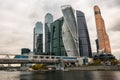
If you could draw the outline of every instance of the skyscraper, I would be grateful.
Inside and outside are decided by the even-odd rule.
[[[50,52],[50,35],[51,29],[50,31],[50,26],[53,21],[53,17],[52,14],[48,13],[47,13],[45,17],[45,24],[43,32],[44,30],[43,34],[44,32],[43,39],[43,44],[44,44],[43,48],[43,52],[49,54]]]
[[[86,22],[84,13],[80,11],[77,10],[76,12],[77,24],[78,29],[77,27],[78,30],[78,34],[79,44],[79,48],[80,56],[83,56],[92,57],[91,46],[90,42],[89,35]]]
[[[99,51],[99,46],[98,39],[95,40],[96,44],[96,48],[98,54]]]
[[[71,6],[67,5],[65,5],[60,8],[62,8],[63,18],[64,16],[64,21],[62,29],[62,32],[63,42],[68,56],[79,56],[79,49],[78,38],[77,27],[76,20],[74,14],[74,12]]]
[[[111,53],[111,49],[110,45],[109,38],[106,32],[105,27],[104,21],[101,15],[101,14],[100,10],[98,6],[94,6],[95,17],[96,23],[97,33],[98,37],[99,51],[100,52]]]
[[[51,43],[51,55],[60,56],[66,56],[66,52],[63,44],[62,35],[62,30],[63,20],[64,22],[63,18],[64,17],[60,18],[54,21],[51,25],[51,41],[50,39]]]
[[[90,41],[87,27],[84,14],[83,12],[76,10],[78,11],[73,10],[71,6],[70,5],[66,5],[61,7],[62,9],[62,10],[64,21],[62,29],[62,37],[65,48],[66,51],[68,56],[83,56],[92,57],[92,55]]]
[[[36,54],[38,54],[42,55],[43,53],[43,34],[39,34],[37,38],[37,44],[36,42],[37,49],[36,53],[37,52]]]
[[[33,40],[34,38],[33,43],[33,52],[37,55],[39,55],[43,53],[43,46],[42,42],[43,44],[42,38],[43,40],[42,34],[43,36],[43,24],[41,22],[37,22],[35,25],[34,30],[34,34],[33,38],[34,36]]]

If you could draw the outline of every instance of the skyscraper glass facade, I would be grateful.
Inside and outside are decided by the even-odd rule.
[[[62,28],[63,22],[63,18],[60,18],[58,19],[51,24],[51,41],[50,39],[51,43],[51,55],[60,56],[66,56],[66,52],[63,44],[62,35]]]
[[[42,55],[43,53],[43,34],[39,34],[37,38],[37,42],[36,46],[37,48],[36,52],[38,52],[36,54],[40,55],[38,54]]]
[[[92,57],[91,46],[90,42],[89,35],[85,18],[84,13],[80,11],[73,10],[73,8],[69,5],[65,5],[61,7],[61,8],[63,15],[64,16],[58,19],[53,22],[53,18],[52,14],[48,13],[46,14],[45,18],[45,22],[43,30],[43,32],[40,30],[42,30],[41,27],[43,27],[42,23],[38,22],[37,22],[35,27],[34,30],[34,52],[37,54],[41,53],[45,53],[49,55],[62,56],[76,56],[80,57],[81,56]],[[41,46],[42,45],[44,46]]]
[[[77,22],[78,30],[78,34],[79,44],[79,48],[80,56],[83,56],[92,57],[91,46],[89,36],[86,22],[85,17],[83,12],[77,10],[76,13]]]
[[[42,41],[43,37],[43,24],[41,22],[37,22],[34,28],[34,35],[33,40],[34,38],[33,43],[33,52],[37,55],[39,55],[43,53],[43,39]]]
[[[43,48],[43,52],[49,54],[50,52],[50,35],[51,29],[50,31],[50,26],[53,21],[53,17],[52,14],[48,13],[47,13],[45,17],[45,24],[44,28],[43,32],[44,30],[43,41],[44,47]]]
[[[75,9],[74,11],[71,6],[67,5],[60,7],[62,8],[63,18],[64,16],[64,21],[62,29],[62,33],[63,41],[65,48],[66,51],[68,56],[83,56],[92,57],[91,47],[90,42],[88,31],[85,19],[84,13],[80,11],[76,11],[75,13]]]
[[[78,41],[77,26],[76,21],[74,14],[74,12],[71,6],[67,5],[60,7],[62,8],[63,18],[64,16],[64,21],[62,29],[62,32],[63,42],[68,56],[79,56],[79,52]]]
[[[96,46],[97,54],[99,51],[99,46],[98,39],[95,40]]]

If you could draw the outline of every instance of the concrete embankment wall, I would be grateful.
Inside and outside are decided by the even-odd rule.
[[[120,66],[82,66],[78,67],[72,67],[66,68],[69,70],[114,70],[112,71],[120,70]]]

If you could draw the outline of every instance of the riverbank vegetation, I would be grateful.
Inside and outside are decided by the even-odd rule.
[[[29,67],[32,68],[34,70],[39,70],[47,68],[46,67],[46,65],[44,64],[36,64],[32,66]]]
[[[93,60],[93,65],[112,65],[110,66],[115,65],[116,65],[120,64],[118,60],[114,59],[103,61],[99,59],[95,60]]]

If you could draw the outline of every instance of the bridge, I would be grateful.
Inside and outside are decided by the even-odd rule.
[[[4,53],[0,53],[0,55],[5,55],[14,56],[19,54],[14,54]]]
[[[45,55],[16,55],[20,57],[16,58],[16,57],[12,59],[8,58],[0,58],[0,64],[26,64],[39,63],[56,63],[54,64],[63,62],[66,63],[73,63],[77,62],[77,58],[75,57],[60,56],[55,56]]]
[[[0,59],[0,64],[23,64],[36,63],[60,63],[61,61],[57,59],[52,60],[54,59],[31,59],[33,60],[25,59]]]

